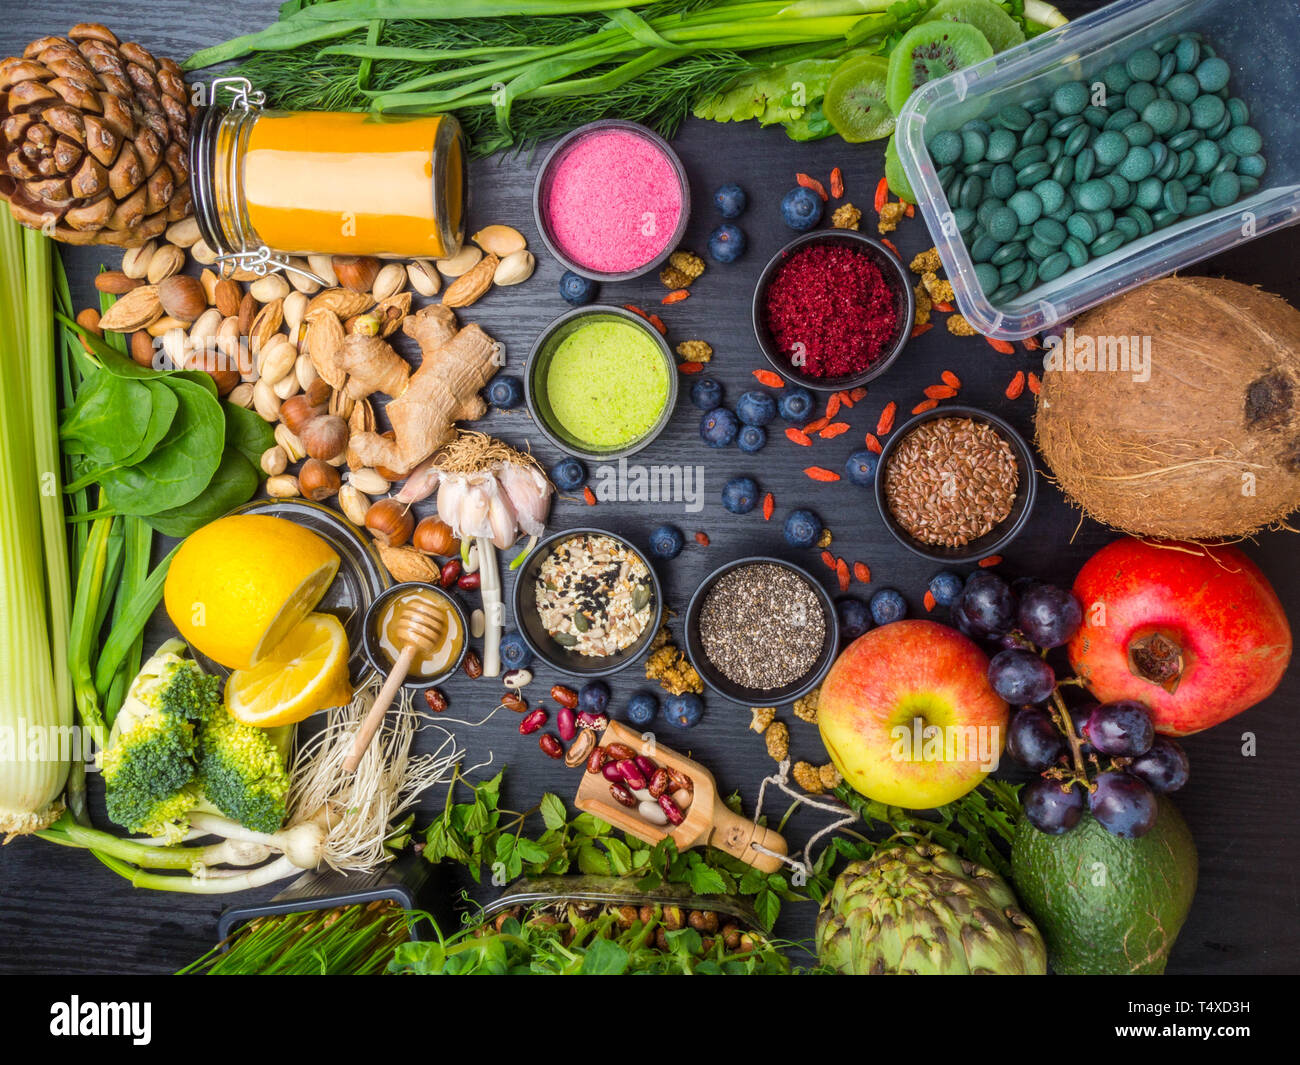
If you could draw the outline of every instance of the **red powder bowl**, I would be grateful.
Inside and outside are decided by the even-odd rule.
[[[538,229],[551,255],[572,271],[593,280],[618,281],[637,277],[659,267],[680,243],[690,214],[689,184],[682,162],[665,140],[641,124],[608,118],[582,127],[559,139],[540,166],[534,185],[533,208]]]
[[[915,296],[902,262],[880,243],[852,230],[828,230],[805,234],[786,245],[767,263],[756,286],[752,309],[754,332],[765,357],[780,374],[812,389],[832,392],[857,387],[883,374],[900,354],[910,337],[915,311]]]

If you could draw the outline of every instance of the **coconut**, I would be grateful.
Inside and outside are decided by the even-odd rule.
[[[1169,278],[1151,282],[1081,315],[1061,338],[1050,338],[1036,417],[1037,444],[1062,490],[1092,518],[1130,533],[1185,540],[1245,537],[1265,527],[1279,527],[1300,504],[1300,313],[1282,298],[1236,282],[1210,278]]]

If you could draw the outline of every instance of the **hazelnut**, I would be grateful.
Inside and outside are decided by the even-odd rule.
[[[298,434],[308,455],[323,461],[333,460],[344,453],[349,435],[347,424],[339,416],[325,414],[311,419]]]
[[[379,260],[369,256],[334,256],[331,264],[341,286],[360,293],[369,293],[380,270]]]
[[[423,519],[415,528],[412,540],[413,546],[418,550],[427,554],[442,556],[453,554],[459,550],[458,542],[449,525],[436,517],[431,516]]]
[[[280,418],[292,433],[300,436],[308,423],[325,413],[321,407],[312,403],[309,394],[294,395],[285,401],[280,407]]]
[[[371,505],[365,516],[365,526],[378,542],[388,547],[398,547],[404,545],[409,539],[414,528],[414,520],[407,508],[394,499],[386,498],[377,501]]]
[[[337,494],[341,485],[341,477],[336,469],[316,458],[310,458],[303,463],[298,475],[299,489],[304,496],[318,503]]]

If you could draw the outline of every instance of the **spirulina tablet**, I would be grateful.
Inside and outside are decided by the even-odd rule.
[[[1011,164],[1015,170],[1019,171],[1034,163],[1045,161],[1046,157],[1046,150],[1040,145],[1032,145],[1024,147],[1013,156]]]
[[[1137,223],[1140,234],[1144,236],[1149,234],[1153,231],[1154,227],[1150,214],[1142,207],[1135,204],[1125,210],[1125,217],[1133,219]]]
[[[1084,122],[1098,130],[1103,128],[1111,113],[1104,108],[1093,106],[1089,106],[1083,113]]]
[[[1166,208],[1162,208],[1152,213],[1151,217],[1155,228],[1160,229],[1165,227],[1178,220],[1179,214]]]
[[[1219,123],[1226,116],[1226,105],[1222,99],[1214,95],[1202,94],[1190,103],[1191,119],[1191,126],[1196,129],[1207,130]]]
[[[1023,257],[1025,253],[1024,243],[1016,241],[1002,245],[991,257],[989,261],[992,266],[999,268],[1016,259]]]
[[[1241,189],[1240,178],[1233,172],[1221,172],[1214,177],[1209,186],[1208,192],[1211,203],[1217,207],[1225,207],[1233,203],[1239,197]]]
[[[1069,217],[1066,222],[1066,228],[1070,235],[1074,236],[1085,244],[1091,244],[1098,235],[1098,230],[1088,214],[1077,212]]]
[[[1018,285],[1013,284],[1003,286],[997,289],[990,298],[992,303],[996,305],[1004,304],[1019,295],[1022,290]]]
[[[984,293],[988,295],[998,288],[1000,281],[998,270],[987,263],[976,263],[974,270],[977,282]]]
[[[970,248],[971,257],[974,262],[987,262],[999,247],[999,242],[986,234],[976,237]]]
[[[1068,257],[1072,266],[1077,268],[1086,264],[1089,258],[1086,246],[1077,238],[1073,236],[1069,236],[1062,245],[1062,249]]]
[[[1019,218],[1016,212],[1011,207],[1002,206],[989,213],[984,222],[985,227],[989,235],[1000,242],[1012,240],[1020,225]]]
[[[1065,117],[1056,122],[1051,128],[1050,133],[1051,137],[1065,138],[1074,130],[1085,123],[1082,115],[1072,114]]]
[[[1237,173],[1243,177],[1257,179],[1262,177],[1266,169],[1266,158],[1259,153],[1241,155],[1237,164]]]
[[[1069,257],[1062,251],[1057,251],[1039,264],[1038,273],[1040,281],[1051,281],[1063,274],[1070,266]]]
[[[1189,174],[1179,179],[1185,190],[1190,194],[1198,191],[1201,187],[1204,180],[1201,175],[1195,174]]]
[[[1160,69],[1156,77],[1155,81],[1158,86],[1163,86],[1173,74],[1176,68],[1176,57],[1170,52],[1162,56]]]
[[[961,158],[963,145],[961,136],[953,131],[942,131],[934,136],[929,143],[929,151],[934,162],[942,167],[954,164]]]
[[[1097,134],[1091,127],[1085,124],[1081,124],[1072,131],[1065,139],[1063,146],[1065,156],[1076,156],[1081,150],[1089,145]]]
[[[1240,157],[1250,156],[1259,153],[1262,147],[1262,138],[1254,127],[1247,125],[1239,125],[1229,130],[1224,138],[1225,147]]]
[[[1016,176],[1017,185],[1023,188],[1028,188],[1049,177],[1052,170],[1051,165],[1045,161],[1031,164],[1019,171]]]
[[[1017,187],[1015,170],[1010,164],[1002,163],[994,167],[989,179],[988,186],[993,196],[1004,200],[1014,193]]]
[[[1001,267],[998,273],[1000,284],[1010,284],[1017,281],[1023,273],[1027,262],[1023,259],[1017,259]]]
[[[1207,212],[1211,209],[1212,205],[1211,201],[1208,196],[1198,194],[1189,196],[1186,209],[1183,214],[1187,217],[1193,217],[1198,216]]]
[[[1096,167],[1096,157],[1092,149],[1088,147],[1079,151],[1075,157],[1075,171],[1074,178],[1076,182],[1083,183],[1090,179]]]
[[[1162,201],[1165,208],[1177,214],[1181,214],[1187,207],[1187,195],[1185,187],[1178,180],[1166,182],[1163,191]]]
[[[1099,236],[1092,244],[1089,249],[1093,256],[1100,257],[1116,250],[1126,241],[1122,232],[1115,228]]]
[[[1057,211],[1065,204],[1066,196],[1064,187],[1058,182],[1050,177],[1035,184],[1031,189],[1042,203],[1044,212],[1049,215]]]
[[[1103,126],[1103,130],[1111,130],[1122,131],[1130,125],[1138,121],[1139,117],[1137,113],[1128,107],[1121,107],[1109,116]]]
[[[1075,180],[1075,159],[1065,154],[1061,159],[1058,160],[1053,168],[1051,179],[1063,187],[1070,185]]]
[[[1232,126],[1231,116],[1226,111],[1219,122],[1205,132],[1208,138],[1216,140],[1224,136]]]
[[[992,126],[988,121],[978,118],[968,120],[961,125],[960,132],[963,133],[971,131],[979,133],[986,138],[992,130]]]
[[[1232,121],[1233,125],[1245,125],[1249,120],[1249,109],[1245,101],[1238,97],[1231,97],[1227,102],[1227,108]]]
[[[1152,153],[1145,147],[1138,145],[1132,145],[1117,167],[1117,171],[1121,176],[1130,181],[1137,182],[1143,180],[1151,174],[1155,168]]]
[[[1032,261],[1027,261],[1024,271],[1019,279],[1020,293],[1028,292],[1037,282],[1038,278],[1038,264]]]
[[[1177,170],[1175,172],[1175,178],[1180,179],[1188,175],[1191,171],[1195,163],[1195,157],[1191,150],[1187,149],[1179,153]]]
[[[1080,81],[1070,81],[1059,86],[1051,93],[1051,105],[1060,115],[1078,115],[1088,106],[1089,97],[1087,85]]]
[[[1160,59],[1153,49],[1147,48],[1140,48],[1130,54],[1125,63],[1125,69],[1129,76],[1136,82],[1147,82],[1153,80],[1158,75],[1160,68]]]
[[[1021,189],[1009,199],[1008,206],[1014,211],[1022,225],[1031,225],[1041,216],[1043,207],[1042,202],[1035,193],[1027,189]]]
[[[1091,217],[1097,229],[1098,233],[1103,234],[1113,228],[1114,222],[1114,212],[1109,209],[1106,209],[1101,211],[1092,213]]]
[[[1257,177],[1249,175],[1244,175],[1240,176],[1241,194],[1246,195],[1253,193],[1259,188],[1260,182]]]
[[[987,140],[984,134],[976,130],[964,130],[961,135],[962,145],[961,162],[968,165],[976,163],[983,159],[987,145]]]
[[[1029,127],[1024,131],[1021,137],[1021,143],[1025,146],[1033,146],[1040,145],[1046,140],[1050,130],[1050,123],[1042,117],[1036,117]]]
[[[1222,154],[1217,143],[1211,140],[1202,140],[1193,145],[1191,149],[1195,161],[1192,170],[1194,174],[1204,175],[1212,171],[1220,161]]]
[[[1208,92],[1216,92],[1225,87],[1228,83],[1230,72],[1228,64],[1223,60],[1215,57],[1205,59],[1195,67],[1195,76],[1203,91]]]
[[[1114,198],[1114,193],[1110,185],[1100,179],[1093,179],[1085,182],[1078,187],[1075,197],[1076,201],[1081,208],[1088,211],[1097,211],[1107,208]]]
[[[994,163],[1004,162],[1010,159],[1015,153],[1018,147],[1018,141],[1016,136],[1013,132],[1003,129],[998,129],[989,134],[984,158]]]
[[[998,113],[997,118],[1008,130],[1021,131],[1027,128],[1033,120],[1031,113],[1023,106],[1015,104],[1004,106]]]
[[[1142,121],[1146,122],[1157,136],[1162,136],[1170,132],[1176,122],[1178,113],[1174,101],[1159,99],[1152,99],[1140,112]]]
[[[1126,216],[1120,216],[1115,221],[1115,229],[1123,234],[1125,241],[1130,241],[1134,239],[1139,235],[1140,227],[1136,221]]]
[[[1117,95],[1123,94],[1132,85],[1132,81],[1123,64],[1117,62],[1110,64],[1101,71],[1100,78],[1109,93]]]
[[[1125,127],[1122,132],[1129,145],[1145,147],[1151,145],[1155,139],[1155,132],[1146,122],[1139,120]]]
[[[1125,94],[1124,101],[1126,106],[1141,114],[1148,105],[1160,97],[1154,86],[1146,82],[1137,82],[1130,87]]]
[[[1195,69],[1200,59],[1200,46],[1195,39],[1184,36],[1179,41],[1175,48],[1176,64],[1176,71],[1186,73]]]
[[[968,234],[974,227],[976,223],[976,217],[974,212],[966,208],[958,207],[952,211],[952,220],[958,231],[964,236]]]
[[[1199,85],[1194,76],[1188,73],[1176,73],[1167,80],[1165,87],[1174,101],[1190,105],[1200,94],[1201,90]]]
[[[1120,174],[1112,172],[1102,178],[1111,188],[1113,193],[1111,207],[1117,210],[1126,206],[1133,201],[1133,185]]]

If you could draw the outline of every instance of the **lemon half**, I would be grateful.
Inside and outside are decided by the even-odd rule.
[[[225,688],[225,704],[235,719],[250,725],[267,728],[299,722],[319,710],[351,702],[352,694],[348,672],[349,647],[345,631],[337,619],[327,614],[308,614],[270,654],[253,667],[232,672]]]

